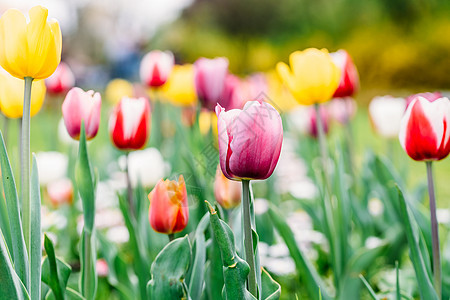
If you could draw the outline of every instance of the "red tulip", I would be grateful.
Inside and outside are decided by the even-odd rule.
[[[123,150],[137,150],[143,148],[148,139],[150,132],[150,106],[147,100],[142,97],[137,99],[133,98],[124,97],[115,108],[109,120],[109,128],[111,139],[116,147]]]
[[[150,87],[159,87],[165,84],[171,72],[175,62],[173,54],[169,51],[162,52],[158,50],[154,50],[146,54],[143,58],[141,62],[140,69],[140,73],[141,81],[145,84]]]
[[[224,89],[226,76],[227,76],[229,63],[227,58],[219,57],[214,59],[200,58],[194,63],[195,74],[194,79],[196,91],[198,98],[202,104],[203,107],[213,111],[216,105],[219,101],[222,95]]]
[[[400,142],[403,148],[410,157],[417,161],[427,161],[440,160],[446,157],[450,151],[450,130],[448,126],[450,119],[450,101],[447,97],[440,98],[432,102],[423,97],[419,96],[413,100],[407,109],[402,119],[399,136]]]
[[[86,92],[76,86],[68,92],[62,105],[62,113],[67,131],[72,138],[78,140],[80,135],[81,126],[81,122],[84,121],[85,130],[86,132],[86,139],[89,140],[95,137],[98,131],[100,121],[101,105],[101,97],[99,93],[94,93],[93,90]]]
[[[53,74],[49,77],[45,79],[45,83],[47,88],[47,91],[52,94],[61,94],[66,92],[70,89],[75,86],[75,77],[69,66],[65,62],[61,62],[58,66]]]
[[[339,51],[330,54],[334,63],[341,71],[341,77],[339,85],[334,94],[333,97],[347,97],[351,96],[358,90],[359,86],[359,78],[357,70],[349,54],[344,50],[337,50]]]
[[[426,99],[431,102],[432,102],[440,98],[442,98],[442,94],[439,92],[423,92],[425,93],[420,93],[411,95],[405,98],[406,102],[406,106],[409,106],[414,99],[420,96]]]
[[[168,234],[172,234],[183,230],[187,225],[189,217],[189,213],[186,187],[184,179],[181,174],[178,181],[160,180],[148,196],[150,201],[149,214],[149,222],[153,229],[158,232]]]
[[[283,131],[281,118],[278,112],[268,103],[261,101],[250,101],[245,104],[243,110],[235,109],[226,112],[219,104],[216,108],[216,113],[218,117],[219,146],[220,164],[222,171],[227,178],[234,180],[266,179],[271,175],[277,163],[280,154],[283,137]]]
[[[214,187],[214,193],[216,200],[223,208],[228,209],[233,208],[239,205],[241,201],[241,183],[227,179],[223,174],[219,166],[217,169],[215,178]]]

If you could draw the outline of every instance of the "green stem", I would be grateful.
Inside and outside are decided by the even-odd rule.
[[[173,241],[175,238],[174,234],[173,233],[169,233],[171,234],[168,234],[169,242]]]
[[[440,255],[439,240],[438,225],[436,213],[436,204],[434,187],[434,183],[432,171],[432,164],[431,160],[426,162],[428,184],[430,207],[431,220],[432,238],[433,265],[434,281],[434,286],[436,290],[439,299],[441,299],[442,290],[441,285],[441,272]]]
[[[83,272],[82,276],[84,277],[84,288],[83,293],[87,300],[91,299],[91,295],[90,291],[93,278],[91,278],[91,260],[92,262],[91,254],[92,250],[91,249],[91,233],[85,230],[83,230],[84,240],[84,253]]]
[[[127,199],[130,211],[132,216],[135,216],[135,209],[133,201],[133,192],[130,178],[129,171],[129,153],[131,152],[126,152],[126,165],[125,169],[126,173],[127,191]]]
[[[249,180],[242,180],[242,205],[243,209],[244,229],[244,236],[245,258],[250,268],[250,271],[248,279],[248,285],[250,293],[256,297],[257,297],[257,287],[255,267],[254,252],[253,248],[252,231],[250,210],[249,187]]]
[[[30,123],[31,95],[31,91],[33,78],[29,77],[24,77],[24,97],[22,121],[21,144],[22,145],[21,158],[22,162],[21,167],[21,192],[22,208],[23,224],[24,238],[29,260],[30,262],[30,238],[31,224],[30,220],[31,212],[30,197],[31,199],[30,188]]]
[[[320,111],[320,104],[316,103],[315,102],[314,106],[316,114],[316,123],[318,134],[319,148],[320,152],[324,178],[325,183],[326,187],[326,191],[327,191],[329,196],[331,196],[331,192],[328,168],[328,156],[329,158],[328,152],[323,125],[322,117]]]

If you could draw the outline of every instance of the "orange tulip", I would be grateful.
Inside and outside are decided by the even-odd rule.
[[[170,234],[182,231],[188,223],[189,215],[186,186],[183,176],[181,174],[178,181],[160,180],[148,196],[150,201],[149,216],[149,220],[150,224],[154,230],[161,233]]]
[[[239,205],[241,201],[241,186],[240,182],[230,180],[225,177],[222,172],[219,165],[217,169],[215,178],[214,187],[214,193],[216,200],[222,207],[226,209],[230,209],[235,207]]]

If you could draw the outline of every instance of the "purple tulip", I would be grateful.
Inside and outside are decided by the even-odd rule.
[[[261,101],[250,101],[245,104],[244,109],[233,109],[227,112],[219,105],[216,106],[216,113],[218,117],[219,146],[220,164],[222,171],[226,177],[232,180],[241,180],[266,179],[271,175],[278,161],[281,149],[283,137],[283,130],[281,118],[276,109],[268,103]]]
[[[224,89],[226,77],[228,73],[228,67],[229,63],[227,58],[221,57],[212,59],[200,58],[194,63],[195,71],[195,86],[198,97],[203,107],[213,111],[216,105],[219,101],[222,95]]]

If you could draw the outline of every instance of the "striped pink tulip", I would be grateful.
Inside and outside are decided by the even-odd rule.
[[[168,51],[163,52],[158,50],[154,50],[146,54],[143,58],[141,62],[140,69],[140,77],[142,82],[146,85],[150,87],[159,87],[165,84],[168,78],[172,71],[175,61],[172,52]]]
[[[64,121],[67,131],[72,138],[78,140],[80,135],[82,121],[84,121],[86,135],[86,139],[89,140],[95,137],[99,128],[101,108],[101,97],[99,93],[95,93],[91,90],[86,92],[76,86],[68,92],[62,105],[62,112]]]
[[[201,57],[194,64],[195,74],[194,79],[197,96],[203,107],[213,111],[215,107],[221,98],[225,86],[225,82],[228,71],[228,67],[229,63],[227,58],[221,57],[209,59]]]
[[[218,117],[219,147],[220,166],[224,175],[228,178],[234,180],[240,180],[265,179],[271,176],[278,161],[281,149],[283,137],[283,130],[281,118],[279,114],[274,107],[267,103],[262,101],[250,101],[245,104],[244,109],[234,109],[226,112],[219,104],[216,108],[216,113]]]

